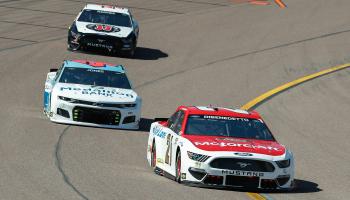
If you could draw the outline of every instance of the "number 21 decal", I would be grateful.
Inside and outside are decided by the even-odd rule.
[[[166,138],[167,141],[166,142],[167,148],[165,156],[165,163],[171,165],[172,151],[172,144],[173,136],[170,134],[168,134]]]

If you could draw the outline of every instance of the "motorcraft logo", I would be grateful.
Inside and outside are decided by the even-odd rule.
[[[236,170],[222,170],[222,174],[225,175],[243,176],[258,177],[263,177],[264,175],[264,173],[262,172],[245,171]]]
[[[91,95],[95,95],[107,97],[114,97],[118,96],[119,97],[121,96],[133,98],[135,97],[131,94],[120,92],[119,92],[116,90],[115,89],[109,90],[101,88],[91,88],[85,89],[73,87],[61,87],[60,90],[63,91],[67,91],[65,90],[72,91],[78,91],[82,93],[80,94]]]
[[[278,151],[282,151],[284,150],[275,147],[267,146],[257,145],[245,144],[229,142],[195,142],[193,143],[197,146],[212,146],[229,147],[242,147],[256,149],[262,149]]]
[[[100,32],[119,32],[121,29],[120,28],[109,25],[95,24],[88,24],[86,27],[91,30],[97,31]]]

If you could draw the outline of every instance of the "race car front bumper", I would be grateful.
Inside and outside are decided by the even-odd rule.
[[[292,166],[285,168],[280,168],[275,162],[251,159],[247,159],[245,160],[237,158],[226,158],[226,164],[217,165],[216,160],[221,158],[211,158],[204,162],[193,161],[189,159],[186,162],[186,168],[181,169],[187,172],[180,175],[184,183],[195,186],[223,188],[228,187],[238,188],[271,189],[289,189],[293,187],[294,172]],[[237,169],[237,165],[233,164],[234,162],[238,162],[242,163],[242,168]],[[232,166],[229,165],[232,163]],[[256,164],[256,166],[252,165]]]
[[[140,105],[134,104],[115,104],[114,103],[115,107],[109,104],[101,104],[91,105],[71,103],[63,100],[58,100],[56,106],[52,107],[52,112],[48,114],[51,121],[59,123],[71,124],[87,126],[102,127],[107,128],[130,129],[138,129],[140,120]]]
[[[68,38],[68,44],[72,44],[79,45],[84,48],[90,48],[108,50],[109,52],[122,50],[123,51],[130,50],[132,49],[134,45],[132,40],[128,40],[124,38],[115,37],[106,35],[80,33],[73,36],[74,35],[69,35]]]

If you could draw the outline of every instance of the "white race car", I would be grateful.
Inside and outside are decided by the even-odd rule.
[[[110,128],[131,129],[138,129],[140,120],[141,110],[141,98],[133,91],[130,83],[126,75],[124,67],[120,65],[113,65],[105,63],[81,60],[69,61],[68,60],[63,62],[62,66],[58,69],[51,69],[47,76],[45,84],[44,99],[44,113],[54,122],[80,125]]]
[[[235,110],[224,108],[201,107],[191,106],[180,106],[172,116],[168,119],[157,119],[151,126],[148,142],[147,157],[149,163],[156,173],[173,179],[179,182],[195,185],[211,187],[233,187],[267,189],[291,189],[293,185],[294,175],[294,162],[292,153],[277,142],[257,112],[249,112],[241,110]]]
[[[120,8],[115,6],[92,4],[87,4],[79,14],[71,26],[68,32],[68,48],[73,51],[81,49],[87,49],[91,48],[108,50],[108,52],[115,53],[121,52],[131,57],[134,55],[136,49],[139,30],[138,22],[134,19],[130,12],[127,8]]]

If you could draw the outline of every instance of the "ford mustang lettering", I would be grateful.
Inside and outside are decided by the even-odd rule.
[[[149,164],[157,174],[172,178],[178,182],[187,184],[211,187],[237,187],[267,189],[292,189],[294,180],[294,161],[292,153],[282,145],[278,143],[258,113],[254,111],[250,112],[236,109],[188,106],[180,106],[172,116],[168,119],[159,119],[152,123],[148,140],[147,157]]]
[[[105,63],[96,62],[81,60],[64,61],[63,65],[57,70],[51,70],[52,72],[48,73],[45,85],[44,100],[44,112],[53,122],[72,124],[111,128],[138,129],[139,125],[141,109],[141,98],[133,91],[130,83],[126,75],[124,67],[120,65],[113,65]]]

